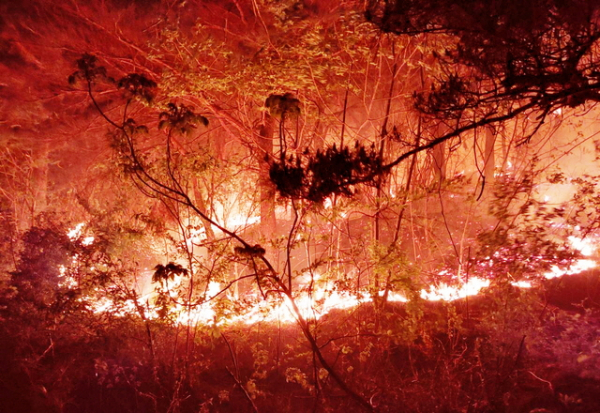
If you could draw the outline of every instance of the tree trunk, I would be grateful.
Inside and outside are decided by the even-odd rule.
[[[260,193],[260,213],[261,223],[260,227],[261,235],[266,239],[270,238],[276,227],[275,204],[275,189],[269,177],[269,162],[265,159],[273,156],[273,119],[268,115],[266,115],[265,123],[261,125],[259,130],[258,145],[260,149],[258,156],[259,170],[259,174],[258,181]]]
[[[494,181],[495,165],[495,153],[494,149],[496,137],[496,135],[493,128],[489,126],[485,128],[485,138],[484,161],[484,174],[486,185],[492,185]]]
[[[206,207],[206,204],[199,186],[199,181],[197,177],[193,181],[193,188],[194,200],[195,204],[200,211],[204,214],[208,216],[210,215]],[[210,241],[215,241],[215,236],[211,224],[207,221],[201,218],[203,225],[205,229],[207,239]]]
[[[435,182],[439,183],[443,182],[446,178],[446,156],[445,152],[446,142],[442,142],[433,148],[432,154],[433,158],[433,165],[435,176]]]

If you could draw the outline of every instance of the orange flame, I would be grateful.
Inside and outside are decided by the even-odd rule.
[[[332,311],[353,308],[373,301],[372,293],[366,290],[355,292],[340,291],[327,284],[308,291],[300,289],[293,296],[293,305],[288,297],[272,298],[266,300],[256,299],[246,312],[239,314],[222,315],[218,319],[214,303],[215,299],[223,290],[218,282],[210,282],[207,287],[206,299],[201,305],[191,308],[181,305],[175,305],[170,310],[177,324],[192,324],[201,323],[208,324],[243,323],[247,324],[276,321],[286,323],[296,322],[296,317],[292,308],[294,303],[303,319],[318,319]],[[434,301],[452,301],[479,294],[485,288],[489,287],[490,280],[471,276],[466,282],[459,281],[457,285],[441,284],[420,291],[420,297],[425,300]],[[151,294],[139,298],[136,304],[132,299],[118,305],[109,298],[104,298],[94,303],[94,311],[98,313],[110,311],[117,315],[135,314],[144,311],[144,316],[149,319],[159,318],[157,307],[148,304]],[[595,267],[597,263],[589,258],[576,260],[571,266],[565,268],[554,267],[542,276],[548,279],[581,272]],[[572,247],[580,251],[582,255],[589,257],[594,254],[595,249],[591,240],[574,237],[568,237]],[[80,239],[85,246],[93,243],[94,237],[82,237],[84,224],[79,224],[67,233],[71,239]],[[398,292],[388,291],[387,300],[395,302],[408,302],[407,298]],[[520,288],[532,288],[532,281],[523,280],[511,282],[513,286]],[[64,286],[73,286],[74,280],[67,279],[64,266],[61,271]],[[174,280],[168,285],[172,288],[163,292],[173,295],[172,289],[180,285],[181,280]],[[319,279],[319,275],[315,274],[312,279]],[[382,297],[385,293],[381,291],[377,294]],[[76,255],[73,259],[75,264],[77,260]]]

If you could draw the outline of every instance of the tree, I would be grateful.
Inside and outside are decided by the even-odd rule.
[[[544,135],[556,128],[557,114],[584,106],[586,110],[594,106],[600,96],[598,42],[600,33],[598,4],[578,1],[534,1],[518,2],[509,0],[496,2],[474,1],[374,1],[367,2],[365,17],[384,32],[402,36],[406,35],[432,42],[439,42],[440,48],[431,50],[431,57],[441,69],[434,74],[431,86],[414,92],[414,107],[430,122],[444,122],[446,126],[443,132],[409,149],[382,167],[381,171],[389,171],[414,154],[430,150],[439,156],[445,151],[443,145],[461,145],[462,140],[473,138],[473,151],[481,185],[480,198],[484,193],[485,188],[495,180],[494,163],[494,148],[497,139],[506,139],[506,129],[514,127],[517,135],[510,140],[515,152],[536,137],[535,147],[548,140]],[[531,176],[531,172],[524,172],[524,182]],[[517,125],[522,122],[524,126],[517,131]]]
[[[519,143],[527,143],[551,113],[598,101],[600,86],[598,44],[600,29],[598,18],[599,8],[598,4],[582,1],[535,0],[523,2],[509,0],[494,2],[467,0],[458,2],[444,1],[375,1],[369,1],[366,16],[383,31],[398,34],[440,36],[446,41],[444,53],[433,55],[442,64],[443,70],[430,91],[416,94],[415,106],[425,114],[457,121],[452,131],[424,146],[423,150],[470,130],[507,121],[518,116],[536,116],[536,123]],[[404,156],[389,165],[391,167],[401,161]]]
[[[291,266],[287,266],[288,272],[281,274],[265,256],[265,249],[259,245],[251,245],[243,236],[225,227],[199,208],[189,193],[181,160],[172,150],[172,132],[185,133],[195,128],[198,123],[208,126],[207,118],[193,112],[190,108],[170,102],[166,106],[167,110],[159,113],[159,130],[166,129],[167,133],[162,159],[148,160],[148,154],[138,148],[139,136],[150,132],[145,125],[139,125],[127,115],[129,107],[137,98],[147,102],[153,95],[150,89],[156,87],[155,83],[138,74],[129,74],[116,82],[118,88],[126,90],[122,121],[114,121],[102,109],[95,97],[95,88],[100,82],[114,83],[103,66],[98,66],[96,56],[85,55],[76,62],[78,70],[69,77],[70,84],[82,83],[94,105],[101,115],[114,130],[115,146],[122,158],[122,166],[143,193],[150,197],[156,197],[173,211],[184,237],[186,232],[183,226],[181,207],[194,213],[205,223],[214,227],[226,236],[225,242],[234,241],[241,245],[235,247],[234,251],[241,259],[251,261],[257,288],[266,300],[268,294],[287,299],[300,328],[318,362],[340,388],[366,410],[372,410],[372,405],[351,388],[325,357],[319,346],[316,333],[309,320],[305,318],[297,305],[293,287]],[[176,275],[190,275],[189,294],[184,306],[190,309],[203,301],[194,302],[194,275],[200,272],[192,250],[185,241],[189,271],[176,263],[156,266],[153,281],[167,284]],[[220,293],[227,291],[232,285],[249,276],[244,276],[230,282]],[[210,275],[201,279],[202,283],[207,285],[211,281]],[[367,157],[363,149],[358,160],[364,162]],[[288,263],[292,244],[288,241],[287,247]],[[192,335],[188,325],[188,341]],[[317,201],[322,201],[325,196],[319,195]],[[153,345],[149,346],[154,355]],[[141,309],[141,317],[146,321]],[[170,299],[162,296],[161,300]]]

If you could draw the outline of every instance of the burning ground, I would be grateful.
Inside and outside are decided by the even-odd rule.
[[[509,284],[495,285],[479,295],[453,301],[421,301],[413,303],[389,303],[378,309],[371,302],[343,310],[334,310],[309,324],[325,356],[351,389],[366,395],[376,411],[545,411],[593,412],[599,408],[597,394],[600,384],[598,346],[598,298],[600,291],[597,271],[547,281],[541,289],[520,289]],[[224,412],[257,411],[273,412],[326,410],[333,411],[361,411],[359,405],[340,389],[318,362],[295,324],[276,320],[225,324],[177,324],[156,320],[144,320],[134,314],[122,315],[93,311],[83,303],[69,303],[60,308],[40,311],[19,300],[3,298],[3,309],[2,347],[3,367],[1,392],[3,411],[85,411],[90,412],[123,411],[219,411]],[[191,327],[193,336],[185,336]]]

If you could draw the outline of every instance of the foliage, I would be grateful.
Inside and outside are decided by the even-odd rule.
[[[155,358],[151,360],[143,339],[145,333],[143,320],[129,317],[106,318],[106,314],[85,312],[57,313],[40,324],[39,311],[21,306],[5,306],[15,302],[4,291],[2,297],[3,308],[0,332],[11,340],[2,340],[3,355],[11,356],[1,374],[13,380],[1,380],[0,395],[12,390],[12,405],[4,411],[27,408],[32,412],[53,411],[98,411],[119,409],[124,412],[166,410],[175,404],[180,412],[196,412],[202,406],[210,406],[213,412],[231,412],[256,406],[259,411],[312,411],[316,407],[325,410],[361,411],[345,397],[339,397],[329,375],[314,364],[312,353],[307,351],[296,328],[285,324],[232,325],[211,336],[203,326],[197,326],[192,353],[184,360],[177,356],[186,352],[185,340],[178,339],[182,326],[153,324]],[[393,412],[400,408],[413,412],[470,410],[476,412],[500,411],[505,412],[540,409],[559,411],[565,407],[577,412],[585,412],[596,407],[594,368],[593,332],[597,325],[597,315],[592,311],[580,315],[555,308],[547,323],[537,324],[543,302],[533,293],[498,286],[497,290],[472,300],[447,304],[422,302],[413,309],[402,304],[389,305],[380,316],[368,305],[349,310],[339,310],[314,323],[323,341],[325,356],[337,359],[336,364],[347,381],[371,396],[378,412]],[[579,377],[579,386],[573,388],[574,377]],[[21,386],[14,390],[9,383]]]
[[[154,269],[154,273],[152,277],[152,281],[158,283],[162,283],[168,280],[173,280],[175,276],[187,276],[189,271],[181,266],[181,265],[170,262],[165,266],[158,264]]]
[[[17,288],[25,299],[33,302],[41,306],[49,306],[53,304],[60,287],[60,281],[61,277],[60,268],[68,265],[75,248],[67,236],[64,227],[58,227],[51,224],[47,226],[36,226],[31,228],[24,234],[22,248],[16,270],[12,275],[11,284]]]
[[[142,99],[146,103],[150,104],[154,98],[154,89],[158,86],[155,82],[142,75],[136,73],[132,73],[124,77],[117,82],[117,88],[125,90],[135,97]]]
[[[167,103],[167,110],[159,114],[160,121],[158,127],[161,130],[175,130],[182,134],[189,134],[200,124],[208,127],[208,119],[205,117],[194,113],[193,108],[189,108],[184,105],[177,105],[173,103]]]
[[[288,198],[299,199],[305,199],[312,202],[321,203],[328,197],[335,195],[353,196],[354,192],[351,186],[365,182],[373,184],[374,177],[381,173],[382,161],[373,146],[368,150],[357,142],[352,151],[346,146],[338,150],[335,144],[323,151],[319,150],[312,155],[307,149],[302,155],[292,156],[282,162],[272,161],[270,166],[269,177],[281,195]]]
[[[264,105],[269,109],[271,116],[281,119],[287,116],[292,118],[300,115],[300,102],[292,93],[287,93],[283,95],[279,95],[273,94],[268,97]]]
[[[517,178],[508,176],[496,184],[493,200],[490,204],[490,215],[498,219],[493,229],[480,232],[477,236],[480,247],[477,256],[473,261],[474,268],[479,274],[492,273],[496,279],[503,274],[516,280],[539,277],[550,270],[554,264],[566,268],[577,258],[581,258],[581,254],[568,245],[569,236],[580,235],[576,230],[578,224],[572,221],[566,226],[564,206],[550,207],[544,202],[536,200],[533,194],[533,183],[532,176],[536,174],[531,170]]]
[[[90,83],[97,80],[107,80],[106,68],[97,65],[98,60],[96,56],[88,54],[86,54],[76,61],[78,70],[69,76],[68,80],[69,84],[74,85],[77,81],[82,80]],[[124,80],[118,83],[121,84],[131,83]]]
[[[598,5],[580,1],[531,0],[520,2],[509,0],[494,2],[471,0],[457,2],[441,0],[435,1],[375,1],[370,2],[367,17],[385,31],[401,34],[434,33],[445,33],[456,37],[456,46],[448,48],[445,56],[435,56],[446,62],[448,69],[447,76],[441,79],[439,88],[433,90],[420,106],[439,115],[455,117],[469,109],[499,113],[508,102],[526,101],[534,104],[546,114],[562,106],[576,107],[588,101],[597,101],[598,65],[597,45],[598,35]],[[468,73],[473,80],[468,84],[458,80]]]

